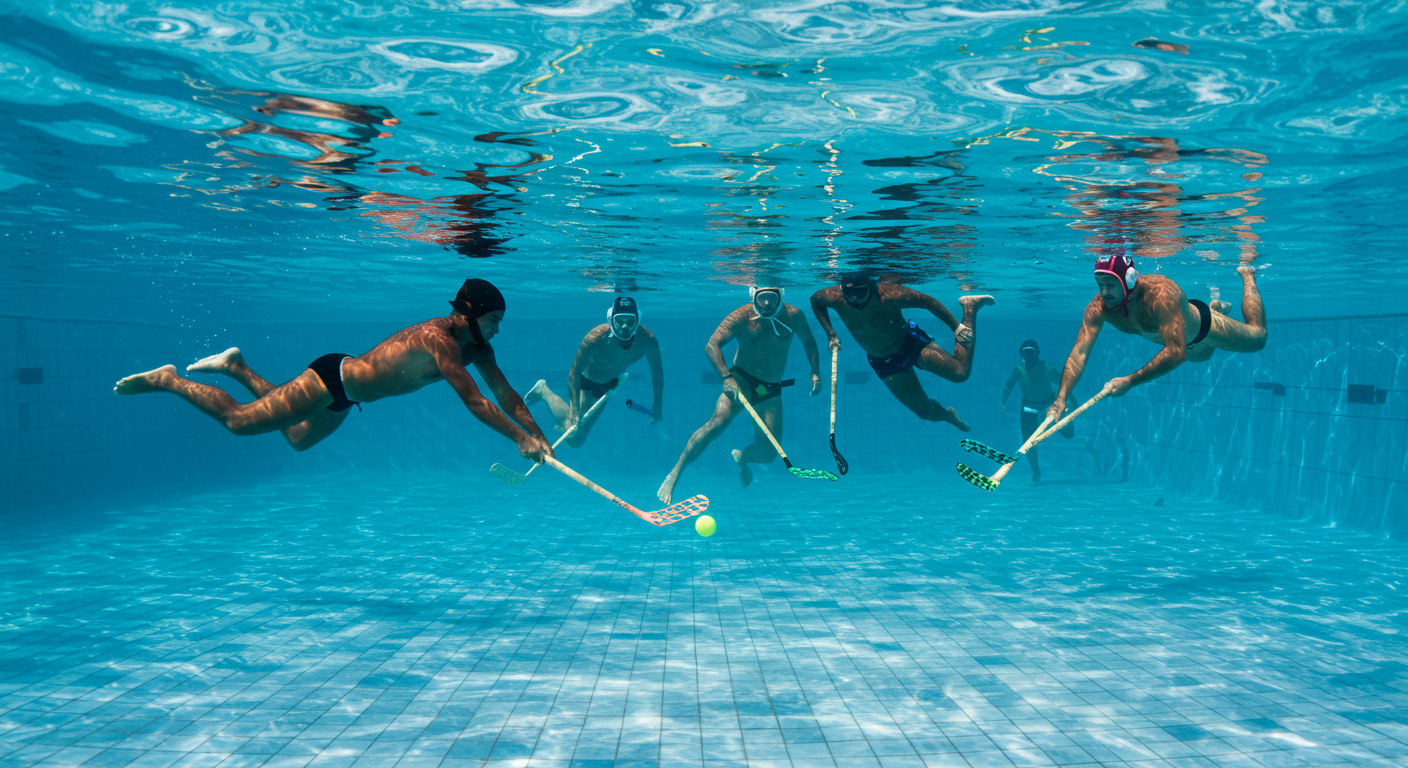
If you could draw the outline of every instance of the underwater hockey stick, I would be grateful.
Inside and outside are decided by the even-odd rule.
[[[814,479],[835,481],[840,479],[837,475],[823,470],[815,470],[798,468],[793,466],[779,443],[759,415],[753,408],[741,391],[737,395],[738,401],[743,405],[758,426],[766,436],[782,459],[789,472],[795,476],[806,479]]]
[[[555,450],[564,441],[577,431],[580,424],[584,422],[592,413],[624,385],[629,376],[628,372],[622,374],[617,385],[596,401],[572,428],[568,430],[553,443],[551,447]],[[514,471],[499,463],[495,463],[489,470],[491,475],[512,485],[519,486],[525,484],[532,473],[541,464],[536,464],[525,473],[521,474]]]
[[[1109,395],[1110,391],[1107,387],[1046,430],[1041,430],[1052,420],[1049,415],[1027,441],[1021,446],[1013,457],[1006,457],[1003,453],[1004,458],[1010,458],[1011,462],[1005,463],[990,477],[983,475],[962,463],[957,463],[957,470],[961,477],[981,489],[994,492],[1017,461],[1032,448],[1058,432],[1089,408]]]
[[[830,447],[840,474],[845,475],[848,471],[848,464],[836,447],[835,429],[838,360],[839,350],[833,350],[833,357],[831,369],[831,392],[830,415]]]
[[[552,457],[545,457],[545,463],[572,479],[644,520],[660,527],[706,512],[710,503],[705,495],[697,495],[661,510],[645,512],[626,502]]]
[[[631,410],[649,416],[653,416],[653,411],[645,406],[630,399],[626,399],[625,405]]]

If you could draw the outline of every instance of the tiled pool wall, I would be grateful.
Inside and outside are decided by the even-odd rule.
[[[484,470],[495,461],[520,461],[513,446],[473,420],[450,388],[439,383],[411,396],[374,403],[352,414],[337,434],[308,453],[294,453],[277,434],[237,439],[172,396],[115,397],[110,388],[118,377],[169,362],[181,365],[236,344],[254,369],[275,383],[294,377],[314,358],[329,351],[360,353],[401,326],[393,322],[298,324],[237,323],[218,328],[186,328],[0,316],[0,479],[8,509],[17,514],[79,499],[116,495],[138,497],[199,487],[236,487],[252,479],[288,473],[319,475],[341,471],[463,470],[469,484],[489,480]],[[1043,446],[1042,461],[1051,482],[1076,476],[1157,485],[1181,493],[1223,498],[1249,508],[1408,537],[1404,501],[1408,428],[1403,362],[1408,346],[1404,316],[1273,320],[1266,350],[1252,355],[1216,354],[1208,364],[1190,365],[1081,417],[1074,441],[1055,438]],[[623,406],[626,399],[650,403],[650,372],[643,361],[582,450],[564,449],[562,459],[589,474],[666,474],[691,432],[708,418],[720,387],[702,351],[715,319],[650,320],[647,325],[661,341],[666,380],[665,421],[658,427]],[[919,421],[893,399],[843,329],[836,438],[856,477],[896,472],[952,472],[956,461],[983,461],[958,449],[960,434],[948,426]],[[1036,338],[1045,358],[1059,366],[1076,334],[1075,318],[1041,322],[990,318],[980,319],[977,359],[969,382],[957,385],[923,374],[925,388],[945,405],[956,406],[974,427],[973,437],[1009,450],[1019,444],[1016,392],[1005,417],[996,410],[999,393],[1023,339]],[[521,392],[543,377],[560,393],[579,340],[599,320],[510,320],[495,343],[502,369]],[[799,344],[794,346],[787,373],[800,383],[785,391],[784,446],[798,466],[834,467],[827,444],[829,391],[807,397],[808,366]],[[1152,344],[1107,330],[1097,345],[1077,398],[1091,396],[1108,378],[1136,370],[1158,350]],[[689,470],[706,477],[732,474],[728,450],[752,439],[745,415]],[[950,349],[952,337],[931,317],[918,322]],[[533,412],[551,438],[555,436],[544,405]],[[982,498],[975,488],[973,498],[936,498],[934,504],[971,503]],[[249,397],[229,380],[222,381],[240,400]],[[829,357],[822,342],[820,366],[829,374]],[[1013,478],[1026,483],[1024,467]]]

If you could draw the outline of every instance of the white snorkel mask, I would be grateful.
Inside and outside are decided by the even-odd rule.
[[[640,324],[640,311],[634,299],[628,296],[621,296],[616,299],[608,310],[607,317],[607,322],[613,336],[621,341],[623,349],[629,349]]]
[[[766,320],[772,323],[775,335],[781,335],[778,326],[791,332],[790,328],[776,318],[783,305],[783,296],[785,289],[780,287],[750,287],[749,291],[753,312],[753,320]],[[777,302],[769,313],[763,314],[757,300],[759,295],[771,294],[776,296]]]

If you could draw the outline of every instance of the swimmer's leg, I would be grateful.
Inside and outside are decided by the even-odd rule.
[[[684,468],[695,461],[705,448],[723,432],[733,420],[741,409],[732,396],[721,393],[710,420],[691,435],[675,466],[663,482],[656,495],[663,503],[670,504],[674,488]]]
[[[313,416],[332,402],[332,397],[315,372],[307,369],[298,377],[248,405],[239,403],[223,390],[180,378],[174,366],[168,365],[154,370],[126,377],[118,381],[113,390],[119,394],[128,395],[155,392],[170,392],[179,396],[219,422],[235,435],[249,435],[281,430],[295,425]]]
[[[274,390],[275,386],[251,369],[247,364],[238,348],[232,347],[221,353],[204,358],[188,366],[186,371],[224,374],[234,379],[257,397],[263,397]],[[325,408],[307,420],[281,431],[289,445],[297,451],[306,451],[336,431],[346,419],[349,411],[333,412]]]
[[[1255,281],[1256,269],[1250,266],[1242,266],[1237,269],[1243,280],[1243,291],[1242,310],[1244,322],[1239,322],[1214,311],[1212,327],[1208,339],[1217,348],[1233,352],[1255,352],[1264,348],[1267,337],[1267,330],[1264,309]]]
[[[566,430],[566,422],[569,415],[569,407],[566,401],[550,389],[545,380],[540,379],[524,396],[525,405],[531,405],[540,400],[547,404],[559,430]]]
[[[753,475],[748,463],[769,464],[777,458],[777,453],[761,428],[754,424],[754,442],[742,449],[735,449],[732,454],[739,467],[741,484],[746,488],[751,484]],[[783,422],[781,404],[781,397],[776,397],[754,407],[775,438],[781,441]]]
[[[932,421],[949,422],[963,432],[969,432],[972,428],[958,414],[955,408],[946,408],[927,396],[916,374],[911,370],[895,374],[883,380],[885,384],[900,402],[922,419]]]

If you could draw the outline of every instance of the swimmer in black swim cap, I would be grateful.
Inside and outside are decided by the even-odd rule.
[[[647,359],[651,370],[654,395],[652,424],[662,419],[661,405],[664,383],[659,344],[651,332],[640,324],[640,309],[634,297],[618,296],[607,311],[607,322],[592,329],[583,339],[568,373],[568,393],[565,399],[551,390],[545,380],[539,380],[524,396],[529,406],[541,400],[547,404],[559,428],[566,430],[577,424],[577,430],[566,442],[573,447],[581,447],[596,422],[607,409],[604,405],[582,420],[597,400],[607,396],[628,379],[627,369],[643,357]]]
[[[173,365],[120,379],[114,390],[123,395],[168,391],[183,398],[239,436],[281,431],[294,450],[304,451],[332,434],[344,421],[353,405],[410,393],[444,378],[477,419],[516,443],[523,456],[537,462],[554,454],[523,402],[498,368],[489,340],[496,335],[505,310],[504,296],[487,280],[468,279],[451,303],[455,310],[447,317],[435,318],[400,331],[358,357],[337,353],[321,356],[292,381],[276,387],[251,370],[237,347],[188,365],[187,372],[224,374],[233,378],[259,399],[242,405],[224,391],[180,377]],[[466,367],[473,364],[502,410],[487,399]]]
[[[872,368],[899,401],[923,420],[948,422],[966,433],[972,429],[953,407],[944,407],[928,396],[914,371],[916,367],[956,383],[965,382],[971,372],[977,309],[995,302],[991,295],[962,296],[963,318],[961,323],[940,301],[903,285],[881,284],[871,275],[864,273],[846,273],[837,286],[817,291],[811,298],[812,309],[833,350],[838,352],[841,346],[828,314],[833,309],[866,354]],[[913,321],[904,319],[901,310],[913,308],[927,310],[954,331],[954,353],[944,350]]]

